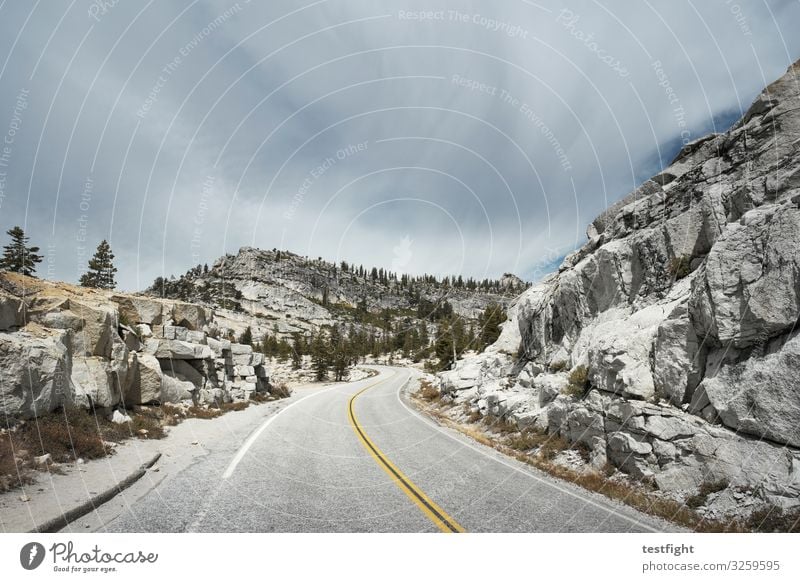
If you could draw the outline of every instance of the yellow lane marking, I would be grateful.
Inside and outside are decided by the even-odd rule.
[[[349,421],[356,434],[372,457],[391,478],[395,483],[442,532],[449,533],[456,533],[465,532],[464,528],[460,525],[426,495],[407,477],[394,465],[390,462],[386,456],[367,436],[359,424],[354,412],[354,401],[364,392],[386,380],[382,380],[366,387],[352,396],[348,405]]]

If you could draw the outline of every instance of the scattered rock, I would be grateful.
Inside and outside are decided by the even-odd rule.
[[[50,453],[45,454],[40,456],[34,457],[34,464],[38,466],[44,466],[52,464],[52,457]]]
[[[132,422],[131,417],[125,414],[118,410],[114,410],[111,420],[116,424],[124,424]]]

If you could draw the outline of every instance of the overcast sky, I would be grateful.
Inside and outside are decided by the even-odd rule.
[[[98,241],[108,238],[116,254],[121,288],[142,289],[158,275],[178,273],[246,245],[393,268],[398,271],[497,277],[507,270],[534,280],[585,239],[585,225],[600,211],[668,164],[682,143],[729,127],[760,91],[800,56],[800,3],[796,1],[671,0],[538,2],[519,0],[373,2],[352,0],[284,1],[177,0],[171,1],[12,1],[0,5],[0,228],[21,224],[47,256],[39,275],[75,282]]]

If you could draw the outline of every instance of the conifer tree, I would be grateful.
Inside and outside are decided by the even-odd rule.
[[[115,274],[117,270],[113,264],[114,256],[109,244],[105,239],[98,246],[96,252],[89,262],[87,271],[81,276],[79,281],[81,286],[102,289],[113,289],[116,287]]]
[[[253,346],[253,339],[252,330],[249,325],[242,333],[239,338],[239,343]]]
[[[484,311],[479,318],[480,330],[480,341],[478,342],[481,350],[494,343],[499,337],[501,330],[501,325],[506,319],[506,314],[502,307],[496,304],[490,304]]]
[[[327,378],[329,366],[329,356],[327,348],[327,343],[324,332],[320,330],[312,342],[311,349],[312,362],[316,380],[321,381]]]
[[[29,238],[25,234],[21,227],[15,226],[6,232],[11,238],[11,242],[4,247],[4,252],[0,262],[0,269],[4,269],[10,271],[20,273],[27,276],[33,276],[36,269],[35,265],[42,261],[42,256],[38,254],[40,249],[36,246],[28,247]]]
[[[302,367],[302,359],[305,349],[304,343],[302,337],[299,333],[295,332],[293,335],[293,340],[291,350],[292,367],[295,371]]]

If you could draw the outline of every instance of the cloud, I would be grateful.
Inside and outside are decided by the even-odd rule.
[[[121,286],[130,289],[145,287],[156,275],[175,273],[246,245],[286,248],[304,254],[386,267],[397,261],[396,247],[403,248],[404,270],[482,277],[513,271],[535,279],[584,239],[585,226],[596,214],[667,164],[683,142],[727,127],[799,54],[800,5],[795,2],[748,4],[725,0],[602,4],[591,0],[562,3],[412,0],[387,6],[364,1],[246,2],[188,0],[181,3],[118,3],[102,11],[89,1],[58,9],[5,3],[0,11],[0,54],[8,57],[0,79],[0,133],[7,134],[20,89],[31,94],[11,144],[0,206],[3,227],[24,223],[33,238],[51,254],[46,276],[76,281],[86,253],[108,236],[118,257]]]

